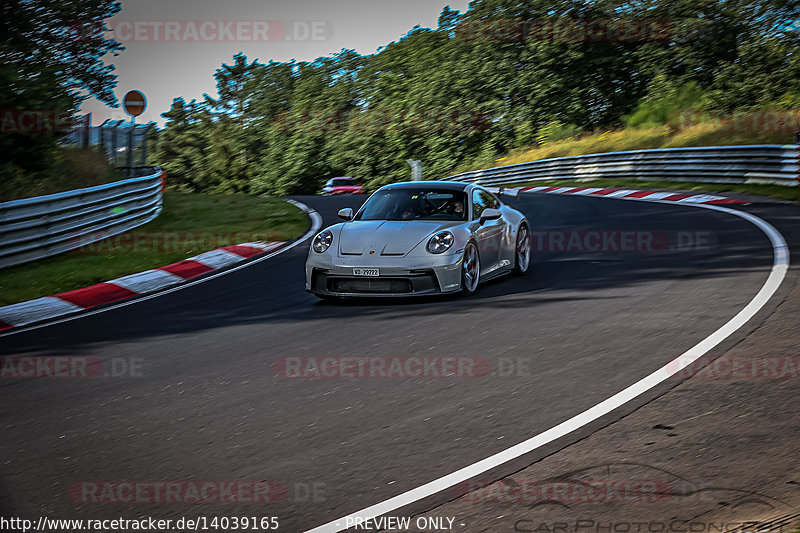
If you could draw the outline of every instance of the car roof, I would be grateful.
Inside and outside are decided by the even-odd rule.
[[[408,182],[403,182],[386,185],[381,189],[410,188],[418,188],[422,187],[434,190],[450,190],[463,191],[472,184],[463,182],[451,181],[410,181]]]

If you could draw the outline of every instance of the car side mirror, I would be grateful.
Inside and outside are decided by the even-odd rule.
[[[344,208],[340,210],[339,209],[338,214],[339,218],[344,219],[342,220],[348,221],[353,219],[354,213],[352,208]]]
[[[480,214],[480,223],[482,224],[487,221],[501,219],[502,213],[497,209],[491,208],[487,208]]]

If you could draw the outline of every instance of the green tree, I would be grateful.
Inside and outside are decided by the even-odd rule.
[[[113,89],[116,84],[113,66],[104,64],[102,57],[109,53],[118,53],[123,47],[115,41],[104,37],[105,20],[120,11],[119,3],[111,0],[4,0],[0,5],[0,83],[4,88],[0,97],[0,110],[55,110],[74,111],[81,101],[91,95],[110,105],[116,105]],[[52,164],[58,132],[23,133],[6,130],[0,138],[0,162],[4,169],[16,168],[29,171],[43,170]]]
[[[376,186],[411,176],[406,158],[422,160],[428,177],[440,177],[474,161],[490,163],[509,150],[598,128],[665,123],[670,114],[687,107],[729,109],[756,106],[789,106],[800,100],[800,35],[782,28],[788,22],[800,18],[799,0],[725,0],[580,1],[576,0],[474,0],[464,14],[445,6],[434,29],[416,27],[374,54],[362,56],[349,49],[308,62],[249,62],[241,53],[215,72],[219,97],[207,99],[191,110],[193,126],[171,118],[163,135],[164,155],[184,161],[174,172],[188,173],[177,181],[196,190],[266,192],[276,194],[315,192],[331,176],[350,175]],[[597,37],[585,34],[589,23],[597,23],[608,32]],[[640,34],[620,34],[638,26]]]

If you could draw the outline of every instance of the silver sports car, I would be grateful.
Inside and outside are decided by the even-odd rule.
[[[418,181],[387,185],[376,191],[354,215],[352,208],[341,209],[338,216],[345,221],[326,228],[314,237],[306,264],[306,290],[321,298],[383,296],[405,296],[460,292],[471,294],[476,291],[480,282],[508,272],[524,275],[531,263],[530,224],[522,213],[503,204],[494,194],[475,184],[454,182]]]

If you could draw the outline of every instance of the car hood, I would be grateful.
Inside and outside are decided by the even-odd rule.
[[[438,221],[352,221],[341,224],[339,243],[339,255],[360,255],[371,251],[383,255],[405,255],[431,234],[439,230],[452,226],[452,222],[443,223]]]

